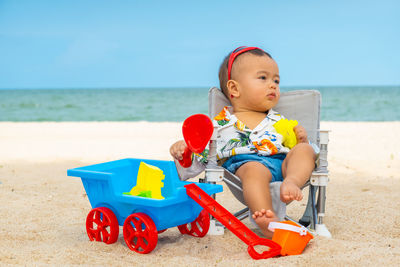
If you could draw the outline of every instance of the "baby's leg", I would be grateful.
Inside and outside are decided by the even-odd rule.
[[[271,238],[273,233],[268,230],[268,226],[271,221],[277,221],[278,219],[273,210],[271,196],[269,188],[269,184],[272,178],[271,172],[262,164],[258,162],[248,162],[239,167],[235,174],[242,180],[244,198],[251,211],[253,214],[253,218],[265,236]]]
[[[300,143],[293,147],[287,155],[285,159],[282,164],[282,173],[284,180],[281,186],[281,200],[286,203],[288,203],[294,200],[300,201],[303,197],[301,190],[301,188],[306,182],[309,178],[314,168],[315,161],[316,157],[315,153],[313,149],[309,144],[305,143]]]

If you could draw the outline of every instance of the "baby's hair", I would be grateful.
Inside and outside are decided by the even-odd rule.
[[[225,96],[229,99],[228,94],[227,85],[226,87],[228,80],[228,65],[230,56],[232,52],[231,51],[224,59],[219,69],[219,75],[220,87]],[[255,50],[251,50],[241,53],[243,54],[238,55],[235,61],[237,60],[237,58],[244,54],[249,53],[259,56],[263,56],[265,55],[272,59],[272,56],[268,53],[260,49],[253,49]]]

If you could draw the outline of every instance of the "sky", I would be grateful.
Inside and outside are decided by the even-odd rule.
[[[306,1],[287,0],[283,1],[150,1],[56,1],[0,0],[0,89],[41,88],[111,88],[174,87],[209,87],[218,85],[218,68],[224,57],[235,48],[243,45],[259,47],[270,53],[280,66],[281,86],[353,86],[400,85],[400,1],[350,1]]]

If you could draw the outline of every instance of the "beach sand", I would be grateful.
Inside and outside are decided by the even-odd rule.
[[[223,236],[209,236],[198,238],[180,234],[176,226],[159,235],[158,245],[151,254],[141,255],[129,250],[120,234],[118,241],[110,246],[99,242],[90,242],[86,234],[85,219],[91,208],[80,179],[66,176],[67,169],[113,160],[130,157],[169,160],[169,146],[181,136],[180,123],[121,122],[22,123],[0,122],[0,265],[33,265],[148,266],[254,266],[276,265],[281,266],[356,266],[367,265],[400,266],[400,122],[322,122],[322,129],[330,129],[329,158],[330,181],[328,187],[325,223],[332,234],[333,238],[315,237],[301,255],[275,258],[257,261],[251,259],[247,252],[247,246],[228,230]],[[217,200],[231,212],[242,207],[225,186],[224,192],[217,195]],[[301,214],[306,200],[288,206],[288,214],[295,218]],[[247,218],[243,223],[253,228]]]

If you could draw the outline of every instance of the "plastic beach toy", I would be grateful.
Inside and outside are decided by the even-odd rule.
[[[280,255],[281,249],[280,245],[272,240],[262,238],[257,235],[238,219],[195,184],[187,184],[185,187],[188,195],[213,216],[217,219],[228,229],[246,244],[248,245],[248,254],[254,259],[266,259]],[[264,250],[260,252],[255,249],[255,247]]]
[[[124,240],[129,249],[142,254],[149,253],[156,248],[159,235],[169,228],[177,227],[181,233],[201,238],[207,234],[210,224],[210,215],[190,197],[186,194],[186,190],[184,186],[192,182],[180,181],[174,161],[167,161],[129,158],[97,164],[67,170],[68,175],[80,177],[88,197],[92,209],[88,214],[86,220],[86,231],[90,240],[112,244],[118,240],[120,230],[122,230]],[[157,199],[133,196],[123,194],[124,190],[135,185],[139,167],[142,162],[161,169],[165,177],[163,182],[162,195],[165,199]],[[197,184],[208,196],[222,191],[222,185],[201,183]]]
[[[187,118],[184,122],[182,127],[182,131],[184,139],[187,145],[187,147],[182,155],[183,159],[179,161],[182,166],[186,168],[191,166],[192,162],[192,153],[199,153],[203,152],[209,141],[213,133],[213,126],[212,122],[208,116],[201,114],[196,114]]]
[[[272,240],[280,245],[282,249],[280,253],[282,256],[289,255],[297,255],[301,254],[308,243],[314,236],[303,226],[297,224],[291,221],[284,221],[282,222],[270,222],[268,229],[274,232]]]
[[[283,144],[284,146],[289,148],[290,149],[294,147],[297,143],[297,139],[293,129],[298,124],[297,120],[295,120],[281,119],[273,125],[277,132],[283,136]]]
[[[123,193],[126,195],[138,196],[151,198],[156,199],[165,199],[161,194],[161,189],[164,185],[162,181],[165,176],[160,168],[147,164],[143,162],[140,162],[137,178],[137,184],[133,187],[129,193]]]

